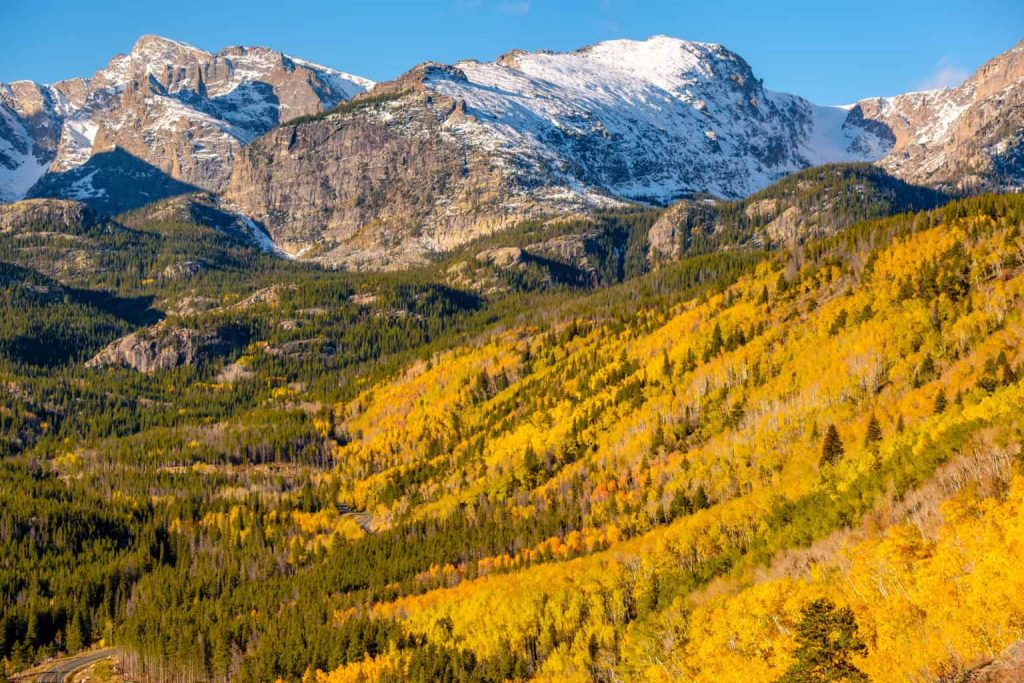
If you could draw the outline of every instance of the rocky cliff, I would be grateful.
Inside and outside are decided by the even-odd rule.
[[[205,362],[228,353],[240,343],[236,333],[230,330],[197,330],[161,322],[151,327],[127,335],[112,342],[86,363],[87,367],[126,366],[145,373]]]
[[[960,192],[1018,189],[1024,184],[1024,41],[986,63],[958,87],[864,100],[857,103],[854,113],[891,131],[894,142],[892,149],[879,163],[882,167],[909,182]]]
[[[205,190],[215,193],[219,210],[236,213],[262,248],[347,268],[403,268],[528,218],[574,214],[633,203],[667,205],[682,198],[692,200],[691,210],[679,207],[651,232],[652,254],[659,257],[675,252],[683,219],[708,196],[724,201],[745,198],[795,171],[832,162],[871,162],[903,181],[956,193],[1024,187],[1024,44],[997,56],[958,88],[867,99],[846,107],[821,107],[797,96],[767,90],[745,59],[721,46],[658,36],[642,41],[614,40],[566,53],[511,51],[493,62],[425,63],[391,82],[373,85],[367,81],[262,48],[229,48],[217,54],[149,35],[93,77],[44,86],[23,82],[0,86],[0,197],[49,196],[77,198],[110,215],[162,198]],[[812,210],[759,206],[773,217],[759,224],[765,241],[800,239],[823,229]]]

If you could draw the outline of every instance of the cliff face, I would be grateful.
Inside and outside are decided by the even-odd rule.
[[[537,212],[540,208],[517,196],[514,181],[490,155],[465,143],[451,128],[466,116],[459,101],[428,91],[421,80],[439,67],[427,64],[401,80],[352,101],[330,116],[298,125],[278,128],[246,148],[237,158],[226,200],[267,229],[277,245],[289,253],[347,267],[397,268],[422,261],[429,251],[444,250]]]
[[[685,249],[695,246],[699,249],[742,243],[762,245],[794,245],[811,238],[830,235],[858,221],[933,208],[949,199],[940,192],[907,183],[888,174],[875,164],[857,164],[829,164],[796,172],[767,188],[741,200],[724,202],[707,199],[683,200],[663,211],[648,232],[649,260],[654,263],[679,257]]]
[[[205,362],[228,353],[240,343],[237,333],[231,330],[198,330],[174,326],[164,322],[122,337],[112,342],[86,363],[86,367],[125,366],[146,373]]]
[[[448,249],[527,216],[564,214],[631,201],[665,203],[704,192],[725,199],[747,197],[789,173],[832,161],[870,161],[903,181],[955,192],[1024,186],[1024,48],[1018,46],[983,66],[971,79],[956,88],[865,100],[847,108],[817,106],[798,97],[766,90],[743,59],[720,46],[659,37],[643,41],[610,41],[569,53],[510,52],[492,63],[465,61],[452,66],[424,65],[325,118],[273,131],[242,152],[228,189],[229,198],[264,226],[288,252],[348,267],[398,267],[419,261],[432,251]],[[786,206],[763,225],[763,240],[777,242],[817,232],[815,212]],[[652,230],[652,254],[672,255],[679,237],[673,227],[686,222],[679,206]]]
[[[879,162],[882,167],[906,181],[947,190],[969,192],[1018,188],[1024,185],[1024,41],[1015,47],[986,63],[961,85],[953,88],[906,94],[888,98],[873,98],[857,103],[856,110],[864,119],[889,128],[894,136],[894,148]]]
[[[493,62],[425,63],[392,82],[377,84],[263,48],[230,47],[216,54],[148,35],[92,77],[43,86],[24,81],[0,86],[0,201],[24,196],[73,198],[114,215],[161,198],[204,190],[217,196],[218,210],[235,213],[261,248],[348,268],[400,269],[529,217],[567,215],[636,202],[661,205],[708,195],[727,200],[747,198],[793,172],[834,162],[870,162],[909,183],[955,192],[1024,188],[1024,43],[996,57],[959,87],[862,101],[848,107],[820,107],[798,96],[767,90],[746,61],[722,46],[658,36],[643,41],[613,40],[565,53],[512,51]],[[818,230],[803,208],[774,216],[763,231],[765,240],[799,239]],[[652,256],[672,256],[688,211],[678,207],[651,231]]]
[[[511,52],[493,63],[425,64],[318,119],[276,129],[243,150],[236,161],[226,198],[264,227],[285,251],[348,267],[398,267],[423,260],[430,251],[445,250],[529,216],[563,214],[635,201],[662,203],[696,191],[741,197],[792,171],[824,161],[878,158],[888,141],[840,108],[817,107],[802,98],[766,91],[743,59],[720,46],[659,37],[643,41],[610,41],[568,54]]]
[[[45,199],[25,200],[10,204],[0,205],[0,233],[44,230],[55,230],[75,233],[87,229],[100,223],[101,219],[96,213],[81,203],[68,200]]]

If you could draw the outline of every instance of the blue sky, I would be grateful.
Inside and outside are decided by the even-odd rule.
[[[424,59],[449,62],[464,58],[491,59],[510,48],[567,50],[613,37],[643,38],[661,33],[688,39],[722,43],[747,59],[768,88],[796,93],[823,104],[849,102],[865,96],[891,94],[959,81],[989,58],[1024,39],[1024,0],[976,0],[969,2],[938,0],[807,0],[740,2],[733,0],[378,0],[367,1],[309,0],[266,3],[225,0],[3,0],[4,38],[0,50],[0,82],[26,78],[46,82],[93,73],[115,53],[128,51],[137,36],[150,32],[184,41],[212,51],[234,44],[259,44],[377,80],[391,78]]]

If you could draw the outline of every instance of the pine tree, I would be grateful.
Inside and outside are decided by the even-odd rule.
[[[663,377],[667,380],[671,380],[673,373],[673,365],[668,355],[667,351],[662,351],[662,368],[661,372]]]
[[[934,406],[934,413],[937,415],[942,413],[946,410],[948,406],[948,402],[946,397],[944,391],[940,390],[935,399]]]
[[[531,444],[526,447],[524,458],[524,466],[526,477],[526,483],[531,486],[535,483],[541,468],[540,462]]]
[[[697,489],[692,500],[692,505],[695,510],[699,510],[709,508],[711,503],[707,495],[706,490],[702,483]]]
[[[880,423],[875,415],[872,414],[869,420],[866,430],[864,443],[866,448],[870,448],[875,444],[882,440],[882,432]]]
[[[826,432],[822,448],[821,466],[832,464],[841,459],[845,452],[844,446],[837,430],[834,424],[830,424]]]
[[[817,599],[808,604],[802,611],[802,618],[796,629],[796,638],[798,645],[795,655],[797,660],[780,679],[778,683],[865,683],[870,679],[849,660],[852,655],[863,655],[868,650],[858,636],[857,627],[852,610],[848,608],[838,608],[830,599]]]
[[[722,330],[720,324],[716,322],[712,332],[711,338],[705,348],[704,357],[704,362],[707,362],[719,354],[724,345],[724,340]]]

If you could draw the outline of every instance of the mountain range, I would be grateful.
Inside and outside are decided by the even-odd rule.
[[[165,38],[146,36],[92,77],[45,86],[26,81],[0,85],[0,201],[42,196],[75,199],[111,216],[164,197],[202,190],[213,194],[223,210],[239,215],[266,246],[286,255],[354,269],[402,268],[522,221],[634,205],[666,205],[684,198],[738,199],[752,194],[794,171],[831,162],[871,162],[903,181],[953,193],[1019,188],[1024,182],[1024,42],[993,59],[958,87],[863,100],[847,106],[820,106],[798,96],[768,90],[743,58],[720,45],[656,36],[642,41],[612,40],[567,53],[509,51],[493,62],[423,63],[390,82],[377,83],[260,47],[230,47],[214,54]]]

